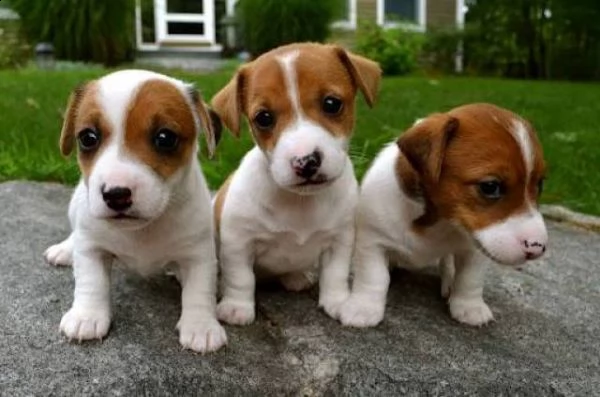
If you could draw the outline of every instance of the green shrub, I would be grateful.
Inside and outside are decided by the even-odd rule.
[[[20,15],[26,35],[32,43],[45,41],[53,43],[57,58],[70,60],[100,63],[111,66],[132,58],[134,45],[134,13],[135,1],[128,0],[10,0],[9,5]]]
[[[463,35],[462,31],[452,30],[440,30],[430,29],[425,35],[425,39],[421,56],[422,61],[426,69],[437,72],[446,73],[453,73],[455,70],[455,60]]]
[[[327,38],[330,32],[330,25],[335,17],[337,8],[340,4],[338,0],[239,0],[237,4],[236,13],[246,49],[254,57],[281,45],[296,42],[311,41],[322,42]]]
[[[364,22],[360,24],[358,31],[355,48],[356,52],[374,60],[379,63],[385,75],[403,75],[412,72],[417,66],[424,38],[422,33],[406,31],[400,28],[393,28],[385,29],[371,22]]]
[[[31,56],[31,46],[26,42],[22,36],[20,28],[20,22],[17,20],[8,20],[4,21],[0,21],[0,69],[21,67],[25,65]]]

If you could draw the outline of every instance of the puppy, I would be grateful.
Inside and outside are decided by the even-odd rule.
[[[209,192],[197,159],[199,133],[204,133],[209,153],[213,153],[220,128],[219,120],[212,116],[193,86],[163,75],[141,70],[127,70],[113,73],[77,88],[70,98],[60,138],[60,150],[66,156],[78,145],[78,159],[82,177],[72,197],[69,208],[69,217],[73,231],[65,241],[49,248],[44,255],[49,264],[74,265],[75,288],[73,306],[60,321],[60,329],[70,340],[102,339],[108,332],[111,319],[110,293],[110,274],[112,261],[116,259],[143,275],[155,273],[172,264],[182,286],[182,313],[177,325],[182,346],[198,352],[215,351],[226,343],[226,333],[215,317],[217,263]]]
[[[241,67],[233,79],[213,98],[212,105],[227,127],[239,135],[241,115],[247,117],[256,146],[245,155],[239,167],[219,191],[214,202],[215,217],[220,241],[219,258],[222,275],[222,299],[217,308],[218,318],[230,324],[249,324],[255,319],[255,273],[261,277],[277,277],[288,290],[298,291],[311,286],[315,269],[321,265],[319,303],[330,316],[336,317],[339,306],[348,296],[348,274],[354,238],[354,217],[358,194],[358,186],[347,151],[354,124],[356,94],[359,89],[369,105],[373,105],[382,73],[376,63],[332,45],[304,43],[284,46],[267,53]]]
[[[340,319],[343,324],[357,327],[374,326],[383,319],[389,280],[388,259],[408,269],[419,269],[441,260],[442,295],[448,299],[451,316],[461,323],[480,327],[494,318],[483,298],[483,284],[486,258],[503,265],[517,266],[541,256],[546,251],[547,233],[543,219],[537,208],[537,202],[542,190],[545,168],[541,146],[531,125],[513,112],[489,104],[469,104],[444,113],[433,114],[417,123],[379,154],[365,176],[362,184],[357,214],[357,237],[354,260],[353,292],[341,310]]]

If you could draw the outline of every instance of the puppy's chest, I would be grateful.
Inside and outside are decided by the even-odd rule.
[[[159,271],[171,262],[175,261],[193,245],[190,239],[183,238],[175,239],[170,236],[144,235],[139,236],[119,235],[118,234],[113,236],[107,241],[106,248],[117,260],[120,265],[144,275],[154,273]]]
[[[320,213],[307,211],[296,214],[270,217],[264,220],[260,231],[257,235],[255,241],[255,260],[257,265],[272,273],[277,274],[304,269],[315,265],[322,252],[330,248],[347,220],[341,216],[332,217],[331,212],[327,218]]]
[[[438,259],[446,255],[461,249],[465,243],[464,237],[453,228],[447,225],[435,225],[431,229],[421,232],[417,232],[410,229],[396,235],[396,243],[391,248],[389,255],[391,260],[401,267],[412,268],[421,268],[430,266],[435,264]]]

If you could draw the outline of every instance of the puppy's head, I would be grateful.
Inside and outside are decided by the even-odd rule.
[[[255,141],[267,157],[271,176],[278,185],[287,190],[303,194],[316,192],[329,185],[341,175],[346,164],[348,142],[354,126],[355,97],[359,89],[369,105],[373,105],[380,80],[381,70],[375,62],[350,53],[338,46],[306,43],[284,46],[267,53],[240,68],[232,80],[213,98],[212,106],[221,117],[225,125],[235,133],[239,134],[242,115],[247,118]]]
[[[176,193],[177,188],[196,160],[198,134],[202,131],[206,137],[208,152],[213,153],[220,130],[220,123],[209,111],[194,88],[182,82],[156,73],[138,70],[126,70],[113,73],[77,88],[70,96],[60,139],[60,148],[64,156],[69,155],[77,144],[79,165],[88,191],[89,206],[92,216],[109,220],[121,225],[144,225],[161,215]]]
[[[509,265],[519,265],[530,259],[535,259],[545,252],[547,241],[547,232],[537,204],[544,180],[545,168],[541,146],[534,130],[528,122],[510,111],[488,104],[473,104],[460,107],[444,114],[434,114],[418,122],[398,139],[398,146],[418,179],[412,186],[417,186],[426,206],[425,214],[414,222],[416,227],[425,227],[443,219],[450,220],[468,232],[480,250],[496,262]]]

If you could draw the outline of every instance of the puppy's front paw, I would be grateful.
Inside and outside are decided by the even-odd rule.
[[[96,339],[102,339],[108,332],[110,324],[110,314],[108,310],[88,310],[71,308],[62,318],[60,324],[60,330],[70,340],[79,340],[77,341]]]
[[[308,289],[314,285],[316,281],[316,275],[311,272],[295,272],[286,274],[280,277],[280,281],[284,288],[289,291],[295,292],[299,292]]]
[[[72,245],[67,239],[59,244],[53,245],[46,249],[43,255],[47,263],[54,266],[72,266]]]
[[[456,320],[461,323],[473,326],[482,326],[494,320],[493,314],[487,305],[481,298],[477,299],[469,299],[453,298],[451,297],[449,301],[449,305],[451,316]]]
[[[249,302],[233,300],[225,298],[217,305],[217,315],[218,319],[232,325],[244,325],[252,323],[255,318],[255,313],[254,302]]]
[[[343,304],[340,311],[340,320],[343,325],[355,327],[370,327],[375,326],[383,320],[385,308],[385,301],[378,301],[368,300],[368,298],[351,295],[351,297],[345,302]]]
[[[331,317],[335,319],[339,319],[340,313],[341,308],[344,302],[348,299],[349,293],[346,291],[343,292],[327,294],[321,294],[319,301],[319,306]]]
[[[187,316],[182,316],[177,325],[180,336],[179,340],[182,347],[188,349],[201,353],[205,353],[217,351],[218,349],[227,344],[227,337],[224,328],[219,324],[217,320],[213,318],[204,320],[200,319],[194,319]]]

